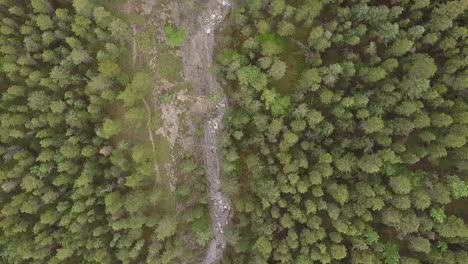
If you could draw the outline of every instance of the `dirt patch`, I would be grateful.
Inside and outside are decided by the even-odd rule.
[[[127,1],[123,7],[123,12],[126,14],[130,14],[134,12],[134,1],[132,0],[128,0],[130,1]]]
[[[161,116],[160,118],[162,122],[161,126],[158,128],[157,133],[166,137],[171,145],[171,147],[175,145],[179,136],[179,125],[180,121],[178,116],[183,113],[183,109],[177,105],[177,101],[173,100],[166,103],[162,102],[161,101],[162,94],[160,88],[158,89],[154,89],[153,92],[154,101],[158,102],[158,106],[161,112]]]
[[[132,31],[132,67],[134,68],[136,64],[138,56],[137,48],[138,49],[136,38],[138,33],[138,29],[137,25],[133,24],[131,25]]]
[[[152,11],[156,4],[156,0],[144,0],[141,7],[143,15],[147,15],[151,14]]]
[[[214,106],[212,100],[206,97],[192,96],[187,95],[184,93],[180,93],[176,96],[178,100],[185,103],[189,105],[191,113],[196,115],[203,116],[209,113],[210,109]]]

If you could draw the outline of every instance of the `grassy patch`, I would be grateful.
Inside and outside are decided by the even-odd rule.
[[[164,30],[166,35],[167,43],[170,47],[176,47],[180,46],[184,43],[186,39],[188,34],[188,30],[184,28],[177,28],[171,25],[167,25]]]
[[[128,14],[127,9],[129,7],[126,2],[132,2],[136,5],[139,4],[139,0],[99,0],[99,4],[103,6],[110,11],[111,11],[114,16],[123,19],[129,23],[137,24],[142,26],[145,22],[145,18],[140,15],[133,12]]]
[[[155,137],[155,157],[158,164],[165,164],[170,161],[171,151],[171,147],[168,141],[164,136],[159,135]],[[165,171],[165,169],[161,167],[161,172]]]
[[[167,46],[164,43],[158,42],[156,46],[157,53],[156,58],[155,70],[158,75],[162,78],[166,79],[171,82],[179,82],[183,81],[181,74],[183,67],[181,59]]]
[[[123,69],[131,76],[138,72],[148,72],[152,75],[172,81],[181,81],[180,73],[182,69],[182,64],[180,60],[169,47],[157,40],[155,33],[157,30],[154,25],[144,23],[146,18],[141,15],[134,12],[128,12],[127,0],[117,0],[115,1],[101,1],[103,5],[128,23],[141,26],[142,31],[137,33],[136,38],[137,53],[140,55],[134,66],[132,62],[133,55],[132,44],[132,39],[129,39],[127,48],[120,60],[120,67]],[[113,120],[117,120],[121,125],[122,131],[112,139],[116,142],[124,141],[133,142],[137,144],[145,144],[152,145],[150,132],[153,136],[155,152],[154,154],[155,162],[159,166],[160,182],[156,184],[158,191],[162,192],[164,197],[170,196],[170,192],[168,186],[169,181],[165,166],[169,162],[171,162],[171,147],[167,139],[163,136],[154,133],[161,125],[161,114],[154,105],[155,103],[152,99],[152,90],[144,98],[149,107],[150,113],[143,100],[134,107],[127,108],[120,104],[109,105],[106,110],[109,113]],[[149,60],[152,56],[156,56],[156,68],[149,67]],[[167,199],[167,208],[173,208],[173,197]],[[151,114],[151,121],[150,125],[152,132],[148,130],[148,120]],[[133,5],[140,5],[139,1],[134,1]]]
[[[304,70],[306,66],[306,62],[304,54],[301,50],[298,50],[297,44],[291,41],[287,41],[285,45],[287,52],[282,53],[281,59],[287,64],[287,69],[284,77],[277,81],[273,83],[273,86],[277,88],[281,95],[291,95],[294,91],[296,83],[300,76],[300,73]]]

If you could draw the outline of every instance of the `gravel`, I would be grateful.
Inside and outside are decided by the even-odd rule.
[[[231,4],[230,0],[208,0],[203,3],[202,11],[196,19],[190,16],[190,11],[186,10],[183,1],[174,3],[174,21],[190,29],[190,33],[185,43],[181,48],[181,52],[184,68],[184,78],[191,83],[195,90],[198,96],[208,96],[214,92],[218,93],[222,93],[222,89],[219,84],[211,73],[210,68],[213,62],[213,55],[215,42],[214,37],[215,32],[222,22],[230,10]],[[220,158],[217,146],[217,135],[222,129],[222,121],[227,105],[227,101],[225,97],[214,108],[203,128],[204,133],[202,141],[205,167],[207,172],[209,202],[212,230],[214,237],[207,249],[203,263],[208,264],[218,263],[222,257],[226,246],[226,242],[224,236],[224,230],[229,223],[231,218],[231,203],[229,199],[221,190],[220,175]],[[181,19],[181,13],[185,13],[189,19]]]

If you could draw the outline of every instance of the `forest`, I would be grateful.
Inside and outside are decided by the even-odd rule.
[[[393,1],[371,0],[245,0],[233,9],[230,26],[223,32],[228,36],[219,55],[217,68],[230,99],[230,112],[225,121],[227,128],[221,140],[224,151],[223,181],[225,191],[229,193],[235,209],[233,224],[226,236],[231,246],[223,263],[352,263],[373,264],[468,263],[468,217],[466,213],[468,198],[468,1],[397,0]]]
[[[211,237],[207,212],[206,184],[202,181],[205,172],[191,156],[186,156],[180,163],[180,179],[176,192],[170,195],[155,178],[153,151],[149,143],[136,139],[125,137],[124,132],[129,126],[139,128],[146,121],[142,98],[147,97],[152,88],[152,76],[147,72],[129,72],[125,63],[131,30],[126,21],[115,16],[96,1],[0,0],[0,186],[0,263],[68,263],[180,263],[184,261],[197,264],[203,248]],[[118,107],[123,107],[126,119],[115,118]],[[138,133],[146,136],[146,129],[139,129]]]

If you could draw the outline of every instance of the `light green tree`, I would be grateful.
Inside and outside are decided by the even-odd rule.
[[[105,119],[103,123],[102,130],[102,134],[104,138],[111,138],[111,137],[116,135],[121,131],[121,127],[120,123],[114,120],[109,119]]]
[[[367,134],[369,134],[381,131],[384,127],[384,121],[379,117],[370,117],[362,122],[362,127]]]
[[[410,193],[412,186],[410,180],[405,176],[397,176],[395,177],[391,177],[389,180],[389,184],[393,191],[398,194],[406,194]]]

